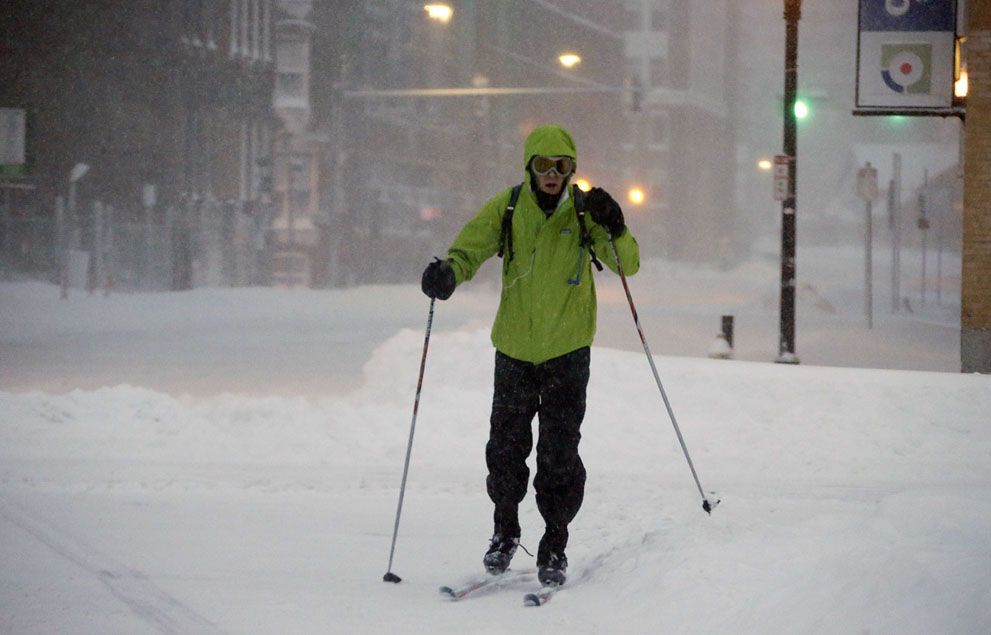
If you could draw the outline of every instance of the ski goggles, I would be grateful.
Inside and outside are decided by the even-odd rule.
[[[561,176],[568,176],[574,171],[574,160],[569,157],[555,157],[535,156],[531,162],[531,167],[534,173],[541,176],[546,176],[550,174],[552,170]]]

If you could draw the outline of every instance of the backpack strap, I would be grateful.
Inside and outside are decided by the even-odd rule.
[[[506,262],[513,260],[512,227],[512,220],[514,212],[523,184],[521,183],[512,188],[510,199],[504,213],[501,229],[501,234],[498,255],[501,259],[504,255],[504,251],[509,253]]]
[[[587,228],[585,221],[585,194],[575,185],[572,190],[572,195],[579,223],[580,233],[580,245],[588,250],[592,262],[598,271],[602,271],[603,267],[597,258],[594,249],[593,242]]]

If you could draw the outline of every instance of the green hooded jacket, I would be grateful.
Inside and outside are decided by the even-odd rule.
[[[524,182],[512,219],[512,260],[508,251],[504,255],[501,300],[490,337],[497,350],[512,358],[533,363],[540,363],[592,344],[596,328],[596,295],[589,252],[580,245],[581,234],[571,187],[550,217],[540,208],[530,185],[529,162],[533,156],[569,156],[577,162],[576,147],[569,133],[558,125],[547,125],[535,129],[525,141]],[[458,284],[471,279],[485,261],[497,253],[500,247],[503,217],[513,189],[508,188],[483,205],[480,211],[461,230],[447,253]],[[597,258],[617,273],[608,232],[586,213],[585,221]],[[628,228],[614,241],[625,275],[633,275],[639,270],[639,247]]]

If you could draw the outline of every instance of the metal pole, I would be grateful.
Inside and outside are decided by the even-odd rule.
[[[7,276],[12,277],[14,265],[13,213],[12,204],[12,188],[6,187],[4,191],[5,202],[3,208],[4,239],[3,244],[3,252],[6,265]]]
[[[936,297],[937,305],[941,305],[942,301],[942,265],[943,257],[944,221],[946,212],[945,207],[940,209],[939,217],[937,227],[937,264]],[[941,196],[941,203],[945,200]]]
[[[95,201],[93,205],[93,252],[90,263],[91,270],[87,278],[87,291],[91,296],[100,285],[103,272],[103,258],[104,244],[103,240],[104,226],[104,207],[101,202]]]
[[[865,224],[865,309],[868,330],[873,328],[873,302],[872,279],[872,201],[868,199],[866,202]]]
[[[79,228],[78,219],[76,213],[76,181],[70,181],[66,214],[66,223],[69,249],[73,249],[78,247],[78,234]]]
[[[890,212],[889,221],[892,237],[892,312],[897,313],[900,309],[900,253],[901,247],[900,243],[901,235],[900,231],[901,191],[901,153],[893,153],[893,177],[890,192]]]
[[[56,250],[59,282],[60,288],[60,298],[64,300],[68,298],[67,245],[66,232],[65,205],[64,200],[60,195],[56,199]]]
[[[796,194],[797,172],[797,123],[794,109],[796,100],[797,90],[798,25],[801,15],[801,0],[784,0],[784,17],[786,24],[786,46],[785,50],[783,115],[784,121],[784,138],[783,153],[789,158],[788,173],[788,193],[782,204],[781,276],[779,334],[779,355],[776,362],[798,364],[795,342],[796,235],[796,213],[797,207]]]
[[[397,583],[402,579],[392,572],[392,566],[402,509],[409,467],[416,422],[421,393],[428,348],[436,299],[431,298],[423,348],[416,391],[407,449],[405,459],[398,503],[390,552],[387,572],[383,577],[383,581]]]
[[[104,278],[101,282],[104,286],[104,295],[109,296],[115,283],[116,277],[116,259],[115,236],[115,207],[108,205],[106,211],[105,243],[106,247],[105,273]]]
[[[710,502],[703,489],[670,403],[659,376],[643,330],[639,321],[638,315],[619,257],[614,241],[610,237],[610,244],[620,278],[625,291],[635,324],[649,364],[678,439],[698,490],[703,500],[702,507],[705,512],[711,514],[712,510],[721,500]]]
[[[928,180],[928,170],[924,170],[924,184],[923,189],[919,196],[920,217],[919,222],[919,227],[922,232],[921,277],[921,305],[926,304],[927,284],[927,242],[929,223],[927,216]]]

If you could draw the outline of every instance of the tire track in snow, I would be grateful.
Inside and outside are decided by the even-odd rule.
[[[20,529],[55,553],[73,564],[102,583],[109,593],[123,603],[135,614],[151,626],[164,633],[222,633],[222,629],[158,587],[143,574],[103,554],[51,525],[31,515],[20,506],[4,502],[0,507],[0,517],[12,525]]]

